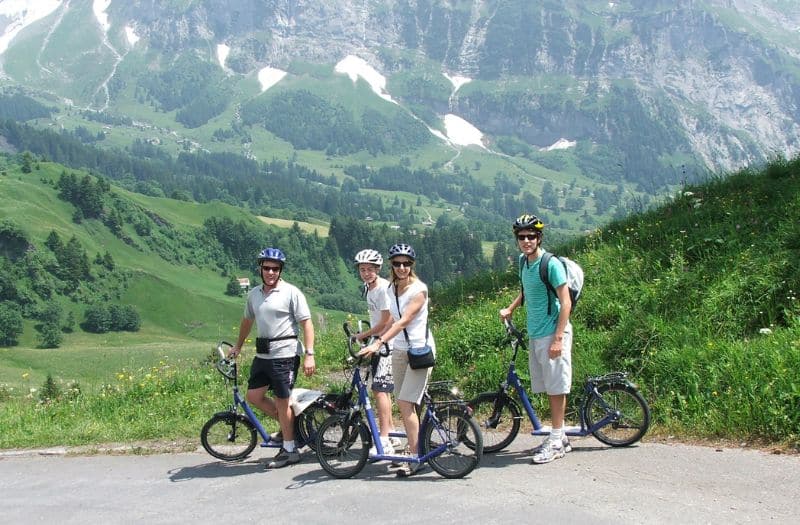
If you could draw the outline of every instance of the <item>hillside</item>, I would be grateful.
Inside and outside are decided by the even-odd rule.
[[[582,265],[587,276],[584,294],[573,317],[576,336],[574,348],[575,386],[586,376],[620,369],[629,372],[651,405],[654,425],[650,436],[664,434],[800,447],[800,302],[800,157],[789,161],[777,158],[762,172],[745,170],[682,189],[670,202],[655,210],[612,223],[569,245],[549,245],[552,251],[570,255]],[[0,448],[150,439],[196,440],[197,428],[228,399],[219,380],[203,358],[211,341],[233,335],[242,300],[220,296],[224,280],[206,267],[178,265],[171,269],[138,252],[130,259],[139,261],[143,277],[132,276],[124,298],[140,306],[144,320],[140,333],[70,335],[63,350],[30,349],[31,342],[0,350],[0,424],[9,430],[0,441]],[[481,274],[432,293],[432,325],[440,355],[434,378],[456,380],[468,396],[495,387],[503,376],[507,354],[498,312],[518,290],[514,267],[505,272]],[[62,207],[51,186],[56,174],[44,163],[34,182],[19,175],[2,175],[3,207],[28,217],[33,239],[45,236],[46,210]],[[303,385],[329,389],[338,387],[343,355],[341,330],[334,323],[320,331],[317,349],[322,374]],[[52,374],[59,392],[39,406],[46,375]],[[86,226],[62,225],[94,249],[94,237],[82,231]],[[151,199],[147,206],[167,216],[171,213],[163,204],[183,206],[170,200]],[[179,215],[204,216],[197,205],[187,203]],[[15,188],[36,196],[37,208],[28,203]],[[204,315],[209,324],[192,327],[185,322]],[[528,371],[521,357],[518,370],[524,377]],[[534,401],[546,416],[540,395]],[[55,423],[61,430],[56,436],[50,429]],[[521,309],[516,324],[524,325]]]
[[[701,185],[684,187],[670,202],[653,211],[609,224],[568,246],[548,246],[551,251],[567,254],[580,263],[586,272],[586,286],[573,318],[577,340],[573,351],[576,382],[588,375],[619,369],[631,372],[650,402],[657,425],[665,432],[750,441],[779,442],[800,446],[800,210],[800,157],[789,161],[777,159],[762,172],[743,170],[728,177],[717,177]],[[435,333],[439,347],[448,349],[441,374],[461,377],[466,391],[488,389],[502,377],[496,349],[504,347],[497,311],[508,304],[518,289],[514,270],[474,279],[435,298],[438,311]],[[522,313],[517,324],[524,325]]]
[[[66,130],[105,149],[128,148],[140,141],[161,154],[192,152],[234,153],[261,162],[291,162],[368,195],[389,191],[408,207],[422,196],[426,212],[399,220],[396,213],[381,214],[380,219],[395,226],[406,220],[419,226],[430,215],[449,213],[469,220],[473,227],[501,224],[509,211],[503,200],[518,199],[564,233],[576,234],[646,207],[653,198],[672,193],[677,185],[701,179],[705,174],[763,162],[776,150],[793,156],[798,150],[798,15],[786,0],[643,2],[476,0],[462,2],[350,1],[274,3],[261,0],[197,0],[180,2],[20,0],[4,4],[0,16],[0,116],[50,129]],[[383,168],[413,194],[409,199],[377,172]],[[443,186],[419,185],[410,173],[448,180]],[[285,211],[304,204],[299,199],[276,206]],[[378,218],[377,210],[361,210],[361,218]],[[496,199],[488,199],[473,189],[479,184]]]
[[[267,225],[243,209],[219,202],[205,204],[129,192],[89,173],[46,162],[31,162],[28,168],[9,157],[0,157],[0,304],[4,313],[10,308],[23,316],[23,330],[2,346],[16,341],[26,347],[42,345],[42,336],[33,326],[45,322],[47,309],[56,305],[60,310],[57,327],[71,319],[62,336],[62,345],[95,344],[96,337],[81,328],[88,311],[96,304],[132,305],[141,317],[139,330],[122,339],[126,341],[211,340],[230,333],[241,317],[242,297],[227,293],[232,278],[246,278],[255,283],[253,257],[263,245],[281,245],[291,254],[284,277],[304,288],[321,316],[328,313],[320,303],[327,295],[351,287],[356,298],[357,281],[342,262],[325,259],[325,240],[290,224],[283,228]],[[336,303],[349,307],[355,300]]]

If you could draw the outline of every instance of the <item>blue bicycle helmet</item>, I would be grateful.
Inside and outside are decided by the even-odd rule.
[[[403,243],[398,243],[390,247],[388,252],[389,260],[397,256],[405,256],[409,257],[412,261],[416,259],[416,255],[414,249],[410,245]]]
[[[271,247],[267,247],[260,251],[258,255],[257,260],[258,264],[265,260],[271,260],[279,262],[282,268],[286,260],[286,256],[280,249]]]

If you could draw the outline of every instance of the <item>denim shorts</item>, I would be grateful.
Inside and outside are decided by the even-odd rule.
[[[252,390],[260,388],[267,387],[267,390],[272,390],[277,398],[284,399],[288,399],[290,396],[295,383],[300,362],[300,356],[296,356],[288,358],[266,359],[255,357],[253,361],[248,382],[248,389]]]

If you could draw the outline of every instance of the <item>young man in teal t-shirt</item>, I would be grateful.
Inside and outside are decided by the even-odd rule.
[[[516,308],[527,301],[527,327],[529,339],[529,366],[533,393],[544,393],[548,395],[551,414],[551,433],[533,452],[532,463],[548,463],[565,455],[571,448],[563,429],[567,395],[570,391],[572,375],[571,357],[572,329],[569,319],[571,304],[565,270],[555,257],[551,257],[547,270],[548,279],[557,293],[552,296],[540,277],[540,265],[544,251],[541,246],[544,224],[536,216],[525,214],[516,219],[512,227],[522,254],[520,272],[522,290],[508,307],[500,310],[501,319],[510,318]]]

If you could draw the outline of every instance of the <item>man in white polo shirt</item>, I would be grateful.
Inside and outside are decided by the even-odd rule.
[[[306,297],[298,288],[280,278],[286,259],[283,252],[276,248],[266,248],[258,254],[258,263],[263,285],[251,289],[248,294],[237,341],[229,353],[229,357],[237,357],[255,321],[257,328],[256,355],[253,360],[246,398],[248,402],[279,422],[281,431],[272,439],[283,439],[282,447],[276,456],[266,464],[266,468],[280,468],[300,461],[300,456],[294,441],[294,415],[290,406],[290,396],[295,382],[301,355],[305,354],[303,365],[305,375],[310,376],[315,372],[314,348],[314,330]],[[302,329],[304,346],[298,339],[298,328]],[[275,398],[266,397],[267,390],[272,390]]]

